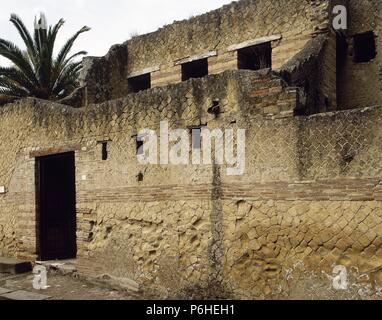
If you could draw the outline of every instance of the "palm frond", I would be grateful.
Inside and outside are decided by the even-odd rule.
[[[35,62],[36,58],[37,58],[35,45],[31,35],[25,26],[23,22],[16,14],[12,14],[10,19],[11,23],[15,26],[24,42],[26,46],[28,53],[29,57],[33,63]]]
[[[25,97],[29,96],[29,92],[12,81],[6,78],[2,77],[0,77],[0,93],[14,96],[21,97]]]
[[[37,78],[35,77],[35,73],[28,56],[26,55],[13,43],[0,38],[0,55],[9,60],[17,66],[33,83],[38,84]]]
[[[60,19],[58,23],[52,28],[52,27],[49,28],[48,37],[49,41],[53,44],[55,43],[57,35],[60,29],[64,24],[65,23],[64,19]]]
[[[81,34],[90,30],[88,27],[83,27],[68,40],[59,52],[56,58],[54,56],[54,49],[57,36],[59,31],[64,24],[64,20],[60,19],[56,25],[48,27],[45,16],[41,13],[40,20],[35,19],[35,27],[33,37],[28,31],[21,19],[16,14],[12,14],[10,21],[16,28],[26,47],[26,51],[24,51],[11,42],[0,38],[0,55],[11,61],[14,65],[11,67],[0,67],[0,94],[18,97],[32,96],[44,99],[56,100],[64,98],[72,92],[78,85],[78,76],[82,66],[82,62],[75,62],[76,58],[87,54],[87,51],[80,51],[69,56],[74,43]]]
[[[34,84],[30,81],[30,79],[23,74],[20,70],[14,67],[0,67],[0,76],[4,79],[11,81],[21,87],[25,88],[29,93],[33,93],[33,92],[35,88]]]
[[[89,27],[85,26],[84,27],[79,30],[79,31],[75,33],[75,35],[70,38],[64,45],[60,51],[57,57],[56,62],[58,64],[62,64],[65,60],[67,56],[72,48],[74,43],[77,39],[82,33],[87,32],[91,30]]]
[[[54,94],[58,94],[69,84],[77,84],[77,82],[78,74],[82,67],[82,62],[74,62],[76,63],[72,63],[65,67],[57,78],[57,80],[52,90]]]

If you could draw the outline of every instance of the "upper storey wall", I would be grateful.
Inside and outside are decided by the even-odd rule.
[[[272,68],[277,69],[301,50],[314,35],[328,30],[329,22],[330,0],[313,1],[309,0],[242,0],[188,20],[177,22],[162,28],[155,32],[133,38],[122,45],[112,49],[108,56],[101,58],[85,58],[86,67],[83,77],[86,88],[86,99],[81,104],[97,103],[124,96],[132,91],[128,78],[134,76],[150,73],[152,87],[182,82],[182,62],[196,60],[200,58],[208,58],[208,74],[215,74],[227,70],[233,70],[238,69],[238,49],[259,42],[270,41],[272,49]]]
[[[176,22],[153,33],[134,38],[128,42],[128,72],[132,73],[155,66],[174,68],[174,62],[178,60],[212,51],[217,51],[218,58],[211,59],[214,65],[211,71],[218,71],[217,62],[223,64],[232,60],[232,68],[235,68],[233,53],[229,54],[227,50],[230,46],[266,36],[281,35],[283,39],[273,44],[273,64],[276,69],[302,48],[311,35],[324,19],[325,13],[320,10],[326,6],[311,6],[311,1],[289,0],[272,1],[268,0],[243,0],[186,21]],[[315,1],[324,3],[327,1]]]
[[[312,1],[290,0],[271,1],[267,0],[242,0],[187,21],[177,22],[153,33],[132,39],[128,43],[128,73],[138,73],[147,68],[160,69],[152,74],[152,86],[164,85],[181,81],[181,66],[175,64],[179,60],[197,56],[206,53],[214,53],[208,60],[210,74],[218,73],[225,70],[234,70],[238,68],[237,50],[230,50],[233,46],[242,44],[248,41],[269,37],[280,39],[272,42],[272,69],[277,69],[301,50],[314,33],[327,29],[329,1]]]
[[[341,109],[356,108],[362,106],[378,105],[382,98],[382,84],[381,80],[382,70],[382,57],[381,53],[382,45],[382,2],[379,0],[348,0],[349,24],[349,28],[347,32],[347,46],[346,51],[340,59],[341,64],[337,66],[338,78],[339,105]],[[356,62],[356,46],[354,40],[355,36],[366,33],[367,32],[372,32],[374,37],[376,53],[375,57],[369,61],[361,62]],[[373,44],[367,43],[360,46],[364,48],[371,48]]]

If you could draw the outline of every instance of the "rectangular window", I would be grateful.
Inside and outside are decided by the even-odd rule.
[[[108,146],[107,142],[102,142],[102,160],[105,161],[106,161],[108,157],[107,144]]]
[[[271,42],[268,42],[257,45],[251,46],[244,48],[238,50],[238,69],[257,70],[266,69],[272,67],[272,51]]]
[[[136,154],[138,155],[142,155],[144,154],[144,150],[143,146],[144,142],[144,138],[145,137],[137,135],[139,136],[136,136]]]
[[[206,58],[182,64],[181,66],[182,70],[182,81],[186,81],[192,78],[201,78],[207,75],[208,75],[208,59]]]
[[[375,37],[374,33],[372,31],[364,33],[355,35],[353,41],[354,39],[354,61],[358,63],[368,62],[372,60],[376,57],[376,50]]]
[[[149,73],[141,75],[134,77],[132,77],[128,79],[128,83],[131,91],[135,93],[146,90],[151,88],[151,74]]]

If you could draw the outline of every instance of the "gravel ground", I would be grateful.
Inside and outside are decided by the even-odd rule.
[[[111,289],[103,286],[92,284],[86,281],[69,276],[65,276],[58,274],[48,274],[48,284],[49,288],[45,290],[34,290],[32,284],[33,274],[27,274],[15,276],[3,274],[0,274],[0,287],[6,288],[12,290],[22,290],[50,296],[55,300],[130,300],[135,299],[127,293]]]
[[[49,296],[54,300],[135,300],[144,298],[137,295],[133,295],[125,291],[112,289],[110,286],[99,283],[93,283],[85,279],[76,277],[71,275],[63,275],[58,272],[50,272],[48,276],[48,282],[49,288],[45,290],[34,290],[32,286],[33,274],[28,274],[13,276],[12,275],[0,274],[0,287],[12,290],[22,290]],[[263,298],[277,300],[378,300],[382,300],[382,289],[373,288],[372,286],[359,284],[355,278],[350,277],[350,282],[348,290],[344,291],[338,291],[333,289],[326,275],[305,273],[300,275],[299,279],[295,279],[293,286],[288,291],[284,285],[280,293],[275,293]]]

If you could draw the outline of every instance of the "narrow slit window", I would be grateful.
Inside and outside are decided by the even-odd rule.
[[[102,142],[102,160],[105,161],[108,159],[108,152],[107,148],[108,144],[107,142]]]
[[[361,63],[368,62],[372,60],[376,57],[376,48],[375,37],[374,33],[371,31],[364,33],[355,35],[353,39],[354,41],[354,61],[357,63]]]
[[[144,154],[144,150],[143,146],[144,142],[143,136],[137,136],[136,139],[136,154],[138,155],[142,155]]]
[[[271,42],[261,44],[252,46],[241,49],[238,50],[238,69],[255,70],[267,69],[272,67],[272,51]]]
[[[182,64],[181,66],[182,70],[182,81],[186,81],[192,78],[201,78],[208,75],[208,59],[206,58]]]
[[[131,91],[135,93],[146,90],[151,88],[151,75],[152,74],[148,73],[146,74],[145,74],[134,77],[128,79],[128,83]]]

